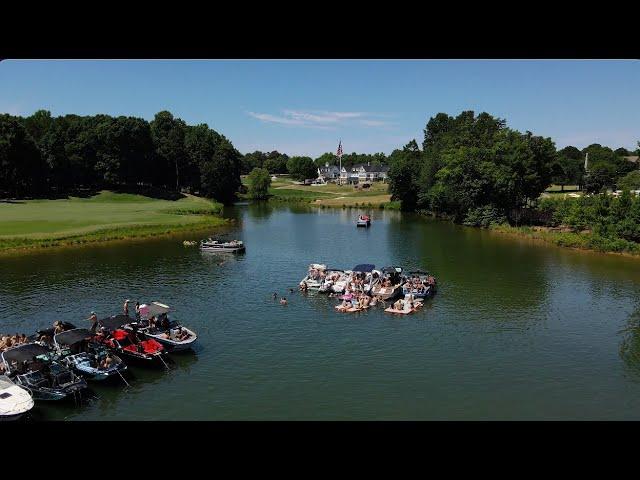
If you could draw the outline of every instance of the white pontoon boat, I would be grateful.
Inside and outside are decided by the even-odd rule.
[[[242,241],[238,240],[234,240],[229,242],[220,242],[215,240],[211,239],[204,240],[200,242],[200,248],[202,251],[211,252],[239,253],[245,252],[245,247]]]

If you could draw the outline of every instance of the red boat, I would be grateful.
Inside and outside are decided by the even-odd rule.
[[[360,215],[357,221],[357,227],[369,227],[371,223],[371,218],[367,215]]]
[[[162,357],[167,353],[162,344],[153,339],[141,340],[135,331],[128,331],[122,328],[122,325],[131,321],[130,317],[123,315],[118,315],[98,321],[99,327],[98,332],[93,340],[104,345],[109,349],[115,352],[123,358],[142,361],[140,362],[148,364],[159,362],[168,368],[166,363]]]

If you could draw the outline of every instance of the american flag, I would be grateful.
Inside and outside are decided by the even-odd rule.
[[[342,149],[341,142],[340,140],[337,152],[337,156],[340,157],[341,157],[343,152]]]

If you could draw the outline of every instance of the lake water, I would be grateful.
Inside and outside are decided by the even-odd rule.
[[[640,262],[634,259],[571,251],[396,212],[374,210],[371,229],[356,229],[357,210],[313,210],[292,206],[274,207],[263,204],[228,208],[226,214],[238,220],[225,234],[246,241],[247,253],[239,256],[203,254],[196,248],[182,246],[182,237],[50,251],[0,259],[0,333],[31,332],[63,319],[82,326],[92,309],[101,317],[120,312],[124,299],[162,301],[174,307],[174,317],[197,331],[200,340],[194,352],[174,355],[170,371],[133,366],[129,389],[117,384],[92,387],[97,397],[77,409],[74,405],[38,404],[33,416],[37,419],[109,420],[290,419],[640,419]],[[438,277],[439,291],[418,314],[400,317],[375,309],[355,314],[339,314],[332,308],[338,301],[319,295],[287,292],[300,281],[312,261],[349,269],[360,262],[428,269]],[[272,300],[273,291],[290,298],[288,307]]]

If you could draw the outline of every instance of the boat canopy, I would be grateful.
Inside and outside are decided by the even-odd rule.
[[[389,266],[385,267],[382,270],[383,273],[402,273],[403,270],[402,267],[398,267]]]
[[[375,269],[375,265],[371,264],[359,264],[354,267],[352,271],[357,272],[361,272],[368,273],[374,270]]]
[[[309,265],[309,270],[315,269],[318,270],[326,270],[326,268],[327,268],[325,264],[319,264],[313,263]]]
[[[69,330],[58,334],[54,336],[54,341],[59,345],[73,345],[79,343],[93,335],[88,329],[78,328],[77,329]]]
[[[11,348],[3,352],[2,357],[6,362],[17,361],[17,362],[30,361],[35,357],[42,355],[48,355],[49,351],[47,348],[36,343],[28,343]]]
[[[171,308],[167,305],[163,304],[159,302],[154,301],[149,304],[144,304],[140,306],[140,311],[141,315],[146,317],[153,316],[157,316],[168,313]]]
[[[131,317],[129,317],[123,314],[120,314],[103,319],[99,320],[99,325],[108,329],[112,331],[117,329],[126,324],[132,321]]]

